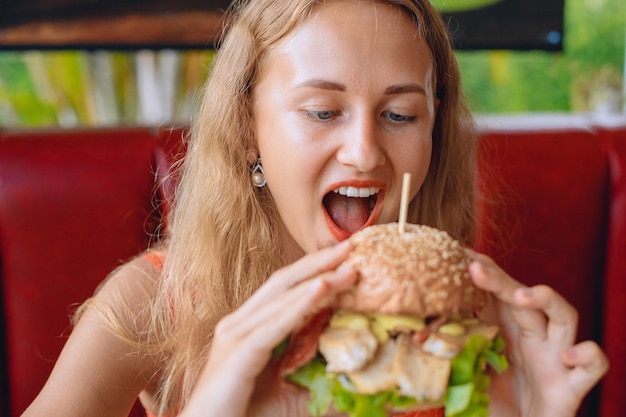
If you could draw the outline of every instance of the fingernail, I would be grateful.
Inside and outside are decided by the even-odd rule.
[[[474,272],[479,274],[482,275],[487,275],[489,270],[489,267],[483,263],[476,259],[475,259],[470,263],[469,268],[473,270],[474,270]]]
[[[347,272],[348,268],[342,268],[340,267],[333,273],[327,275],[322,278],[321,279],[332,287],[336,290],[342,290],[347,288],[353,284],[354,280],[352,276]]]
[[[343,274],[349,273],[354,271],[354,267],[353,266],[349,264],[344,262],[337,267],[336,272]]]
[[[522,288],[519,290],[521,293],[523,297],[528,298],[530,299],[535,297],[535,293],[533,289],[528,287],[526,288]]]
[[[339,251],[340,250],[344,249],[349,246],[351,245],[350,240],[348,239],[341,241],[336,244],[335,243],[334,249]]]
[[[573,347],[568,347],[562,351],[563,359],[569,362],[576,360],[577,356],[577,352],[575,348]]]

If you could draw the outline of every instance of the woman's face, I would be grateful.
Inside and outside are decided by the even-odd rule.
[[[288,233],[295,256],[314,251],[342,240],[366,225],[398,221],[403,173],[412,174],[411,199],[423,184],[430,162],[436,106],[433,83],[433,60],[430,50],[410,18],[396,8],[375,2],[333,1],[317,7],[310,17],[274,46],[262,67],[254,93],[253,108],[257,143],[267,182]]]

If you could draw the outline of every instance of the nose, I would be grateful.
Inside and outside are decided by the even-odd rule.
[[[375,120],[371,120],[364,118],[360,118],[351,123],[342,136],[341,144],[337,152],[337,160],[342,164],[351,166],[362,172],[369,172],[385,163],[385,154],[381,144],[382,133]]]

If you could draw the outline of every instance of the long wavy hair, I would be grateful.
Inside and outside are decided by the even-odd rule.
[[[174,413],[184,406],[206,360],[216,323],[247,300],[274,271],[286,264],[283,248],[279,245],[282,225],[268,188],[258,189],[251,184],[248,152],[255,147],[251,98],[264,60],[274,45],[319,7],[330,0],[249,0],[233,2],[226,15],[224,35],[203,92],[202,102],[190,134],[186,156],[179,169],[179,182],[171,215],[168,220],[167,255],[158,295],[151,307],[153,320],[150,335],[141,342],[164,358],[159,402],[161,414]],[[410,204],[408,221],[442,228],[466,244],[471,241],[474,229],[475,129],[461,93],[459,72],[445,25],[428,0],[370,0],[376,3],[393,4],[412,18],[418,31],[431,49],[434,60],[437,96],[440,102],[433,132],[433,148],[430,168],[421,190]]]

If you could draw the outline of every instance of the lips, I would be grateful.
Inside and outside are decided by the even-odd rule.
[[[331,232],[337,240],[341,241],[346,239],[354,233],[359,230],[374,223],[381,206],[383,200],[384,192],[382,186],[375,184],[345,184],[338,185],[325,195],[323,200],[323,204],[327,221]]]

